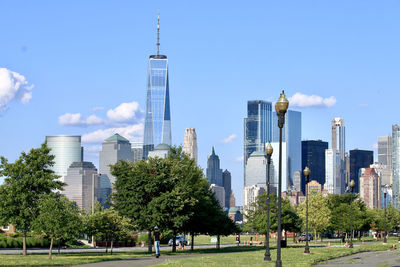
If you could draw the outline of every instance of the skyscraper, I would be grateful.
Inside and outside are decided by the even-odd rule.
[[[360,179],[359,181],[360,175],[359,170],[362,168],[369,168],[372,163],[373,165],[373,151],[362,150],[354,149],[355,150],[350,150],[350,181],[353,180],[355,181],[355,185],[354,190],[355,193],[360,193]]]
[[[334,118],[331,123],[332,135],[332,150],[337,151],[339,155],[339,165],[335,167],[337,167],[337,171],[336,175],[338,175],[337,179],[340,179],[340,192],[336,192],[336,194],[340,194],[344,193],[346,186],[346,175],[345,170],[346,172],[345,147],[345,132],[344,119],[342,118]],[[336,185],[339,186],[339,183]]]
[[[267,178],[267,162],[266,153],[263,151],[256,151],[252,153],[248,159],[246,166],[246,172],[244,185],[245,187],[250,186],[256,185],[259,186],[266,186]],[[271,184],[272,182],[272,178],[273,176],[271,174]]]
[[[222,175],[223,185],[225,192],[225,207],[229,209],[230,208],[230,204],[231,192],[232,192],[231,187],[231,173],[227,170],[225,170]]]
[[[110,169],[110,165],[116,163],[120,160],[125,160],[133,162],[133,154],[129,140],[123,137],[118,134],[114,134],[114,135],[104,140],[102,145],[102,149],[99,153],[99,167],[101,176],[100,177],[100,204],[105,205],[107,199],[111,192],[112,192],[113,184],[115,181],[115,177],[111,173]]]
[[[293,185],[293,176],[295,171],[299,171],[302,172],[301,149],[302,149],[301,140],[301,128],[302,130],[301,112],[290,110],[288,110],[285,115],[285,122],[284,126],[282,130],[282,142],[286,142],[287,168],[287,183],[286,187],[282,187],[283,192]],[[272,141],[278,143],[279,143],[279,136],[278,117],[276,113],[277,112],[273,112]],[[279,150],[274,149],[274,155],[276,151],[278,155]]]
[[[219,158],[215,153],[214,147],[212,147],[212,151],[208,158],[207,164],[206,175],[210,184],[215,184],[215,185],[223,187],[222,173],[222,169],[220,169],[220,162]]]
[[[77,206],[81,209],[85,209],[86,213],[90,212],[91,208],[99,199],[100,190],[99,189],[100,185],[99,178],[97,174],[97,170],[94,165],[90,162],[75,162],[71,164],[65,177],[65,183],[67,184],[64,189],[63,194],[70,200],[75,202]]]
[[[360,197],[364,202],[368,208],[372,209],[376,208],[380,208],[381,190],[381,183],[379,175],[375,172],[374,168],[361,168],[360,170],[359,189]]]
[[[166,55],[159,55],[159,19],[158,17],[157,32],[157,54],[149,56],[148,77],[146,95],[146,106],[145,119],[144,134],[143,157],[147,159],[148,152],[153,150],[156,145],[165,144],[171,146],[172,142],[171,137],[171,125],[170,108],[169,89],[168,66],[168,60]]]
[[[344,181],[341,176],[340,173],[340,156],[339,151],[332,149],[326,149],[325,152],[325,180],[324,189],[326,189],[327,190],[329,194],[342,194],[342,190]]]
[[[310,181],[313,180],[317,181],[319,184],[324,185],[325,183],[325,150],[328,149],[328,143],[320,140],[308,140],[306,141],[302,141],[302,167],[303,171],[307,165],[311,171],[309,178]],[[305,177],[302,171],[301,174],[301,190],[305,195]]]
[[[378,139],[378,162],[384,165],[387,165],[390,170],[392,167],[392,137],[390,136],[379,136]]]
[[[185,131],[183,148],[183,152],[184,152],[194,159],[197,164],[198,155],[197,144],[197,137],[196,133],[195,128],[186,128]]]
[[[54,136],[46,136],[45,143],[46,141],[47,146],[51,149],[50,154],[55,155],[54,164],[51,168],[57,175],[61,176],[59,180],[64,181],[64,176],[67,175],[67,171],[70,166],[73,162],[79,162],[83,161],[83,149],[81,145],[81,136],[67,135],[56,135]]]
[[[397,125],[393,125],[392,128],[392,157],[393,179],[393,202],[394,206],[398,209],[400,209],[400,200],[399,196],[400,192],[400,127]]]
[[[260,100],[247,101],[247,118],[244,119],[244,166],[246,166],[248,159],[253,152],[258,151],[264,151],[264,144],[271,141],[272,135],[272,103]]]

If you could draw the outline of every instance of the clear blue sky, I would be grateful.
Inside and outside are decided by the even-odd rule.
[[[302,131],[303,139],[322,139],[330,142],[330,122],[333,117],[344,117],[346,128],[346,148],[373,149],[377,136],[391,134],[391,124],[399,123],[400,75],[400,38],[399,1],[182,1],[13,1],[0,2],[0,68],[4,68],[0,80],[0,154],[14,161],[21,152],[40,145],[48,134],[75,134],[86,135],[86,159],[98,165],[96,133],[102,135],[107,128],[125,128],[140,123],[145,105],[145,96],[148,56],[156,51],[156,17],[159,9],[161,25],[161,52],[169,57],[172,130],[174,144],[183,144],[184,128],[195,127],[198,135],[199,163],[203,168],[213,145],[221,160],[221,168],[232,171],[233,187],[238,203],[242,204],[243,167],[240,158],[243,154],[243,119],[246,115],[246,101],[253,99],[276,100],[283,88],[289,97],[297,93],[335,99],[328,104],[294,109],[302,111],[303,127]],[[16,72],[25,78],[16,77],[10,84],[6,74]],[[66,114],[80,114],[80,118],[64,117],[63,126],[59,117]],[[131,103],[125,108],[115,109],[122,103]],[[140,131],[139,127],[132,130],[137,139]],[[20,80],[28,82],[25,86],[15,85]],[[305,104],[310,105],[310,98],[305,98]],[[232,135],[229,142],[222,141]],[[92,120],[86,119],[93,114]]]

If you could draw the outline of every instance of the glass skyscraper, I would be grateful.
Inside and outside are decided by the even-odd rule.
[[[170,106],[169,91],[168,68],[168,61],[167,56],[159,54],[159,24],[158,22],[157,31],[157,54],[149,56],[148,73],[148,77],[146,95],[146,107],[144,133],[143,157],[147,159],[148,152],[153,150],[155,146],[162,144],[166,144],[170,146],[172,142],[171,137],[171,129]]]
[[[272,103],[260,100],[247,101],[247,118],[244,119],[244,166],[246,166],[248,159],[253,152],[258,151],[264,151],[264,144],[271,141],[272,135]]]

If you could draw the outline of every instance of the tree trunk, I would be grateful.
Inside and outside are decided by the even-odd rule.
[[[296,243],[296,233],[293,233],[293,243]]]
[[[176,252],[176,232],[177,231],[173,230],[173,241],[172,252]]]
[[[54,238],[51,238],[50,244],[49,255],[49,260],[52,260],[52,254],[53,242]]]
[[[26,256],[27,255],[26,246],[26,235],[27,235],[24,231],[23,236],[23,256]]]
[[[60,254],[61,240],[60,238],[58,241],[58,254]]]
[[[149,230],[148,233],[148,253],[151,254],[152,252],[152,233],[151,231],[153,230]]]
[[[216,248],[219,249],[220,249],[220,236],[218,233],[217,238],[217,243]]]
[[[105,253],[108,253],[108,240],[106,237],[106,248]]]
[[[113,250],[113,238],[111,241],[111,245],[110,252],[112,256]]]
[[[314,229],[314,243],[316,243],[317,239],[317,234],[316,236],[317,232],[316,234],[316,229]],[[307,238],[308,238],[308,237],[307,236]]]
[[[194,249],[194,232],[191,232],[191,251],[195,250]]]

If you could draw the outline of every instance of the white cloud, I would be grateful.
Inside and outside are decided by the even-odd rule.
[[[32,97],[32,91],[33,85],[28,85],[28,82],[24,76],[16,72],[14,72],[5,68],[0,68],[0,110],[5,110],[8,108],[8,104],[13,100],[17,100],[23,103],[28,103]]]
[[[104,110],[104,107],[96,107],[92,108],[92,110],[93,112],[100,111]]]
[[[122,103],[117,107],[115,109],[111,109],[107,111],[107,116],[111,121],[118,122],[138,122],[142,117],[144,113],[139,107],[139,103],[134,101],[132,102],[126,103]]]
[[[238,157],[234,160],[237,162],[243,162],[244,160],[244,156],[239,156],[241,157]]]
[[[66,114],[59,116],[58,120],[60,125],[76,126],[83,127],[90,125],[98,125],[104,123],[104,121],[100,118],[94,115],[89,116],[87,119],[83,119],[81,114],[79,113],[66,113]]]
[[[331,107],[335,105],[337,101],[335,97],[333,96],[326,98],[316,95],[307,95],[300,93],[296,93],[291,97],[289,99],[290,107],[301,107],[299,108],[308,107]]]
[[[102,147],[101,145],[93,145],[91,146],[85,146],[84,149],[84,153],[85,155],[89,154],[97,156]]]
[[[237,135],[235,134],[231,134],[231,135],[221,141],[223,143],[228,144],[226,143],[231,143],[233,140],[237,138]]]
[[[116,133],[117,133],[131,141],[138,141],[142,140],[143,137],[144,125],[143,123],[138,123],[140,124],[130,125],[125,127],[121,127],[104,129],[97,130],[93,132],[85,134],[82,137],[82,142],[87,143],[101,143],[107,138],[111,136]]]

